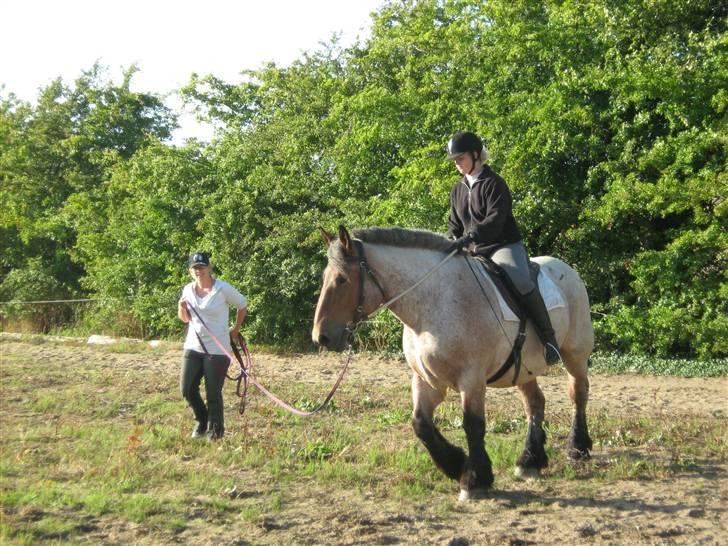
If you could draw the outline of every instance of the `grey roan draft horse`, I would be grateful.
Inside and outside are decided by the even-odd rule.
[[[403,349],[412,372],[413,428],[436,464],[449,477],[460,482],[460,499],[480,497],[493,483],[492,465],[484,446],[485,426],[484,403],[486,384],[507,360],[517,333],[517,323],[500,320],[499,307],[487,304],[496,301],[493,285],[479,281],[468,266],[467,258],[457,254],[439,268],[419,286],[388,307],[404,325]],[[353,327],[387,300],[407,290],[445,258],[450,242],[442,236],[426,231],[375,228],[355,231],[353,239],[342,225],[337,238],[321,230],[328,247],[328,259],[311,335],[317,344],[339,351],[346,347]],[[569,394],[575,408],[567,453],[574,460],[588,457],[592,444],[587,428],[586,411],[589,388],[586,363],[593,349],[593,335],[587,291],[578,273],[561,261],[550,256],[535,259],[563,294],[566,304],[550,312],[569,382]],[[525,447],[516,464],[516,475],[536,477],[547,464],[543,425],[545,398],[535,378],[546,370],[542,344],[529,321],[522,353],[522,367],[514,383],[521,395],[528,420],[528,429]],[[433,413],[444,398],[448,387],[460,393],[469,454],[448,442],[433,424]],[[504,375],[491,383],[493,387],[513,387],[515,372],[512,366]]]

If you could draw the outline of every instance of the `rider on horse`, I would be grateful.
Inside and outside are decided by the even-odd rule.
[[[464,176],[452,188],[450,196],[450,212],[448,220],[448,237],[454,240],[453,248],[466,248],[475,254],[489,259],[500,267],[506,274],[517,294],[521,304],[534,323],[545,348],[544,355],[547,364],[551,365],[561,360],[559,349],[549,315],[537,285],[533,281],[530,276],[528,255],[512,211],[512,196],[504,180],[484,162],[489,158],[480,138],[472,132],[458,131],[450,139],[447,146],[448,159],[454,160],[457,170]]]

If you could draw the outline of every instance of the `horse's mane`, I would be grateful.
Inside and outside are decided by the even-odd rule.
[[[441,235],[430,231],[424,230],[405,229],[396,227],[388,228],[375,227],[366,229],[355,229],[352,233],[354,237],[368,243],[400,247],[417,248],[427,249],[439,251],[447,251],[453,243]]]
[[[399,228],[387,228],[376,227],[364,229],[356,229],[352,231],[353,237],[366,243],[400,247],[427,249],[437,251],[445,252],[450,249],[452,242],[443,236],[427,230],[414,230]],[[338,244],[331,244],[327,252],[329,263],[338,268],[345,268],[346,259],[342,247]]]

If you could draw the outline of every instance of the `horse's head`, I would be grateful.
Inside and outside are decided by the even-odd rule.
[[[364,301],[363,257],[360,258],[360,251],[344,226],[340,226],[338,237],[329,234],[322,227],[320,230],[328,249],[328,263],[323,275],[323,282],[317,305],[312,332],[313,343],[339,351],[346,347],[353,326],[364,317],[363,307]]]

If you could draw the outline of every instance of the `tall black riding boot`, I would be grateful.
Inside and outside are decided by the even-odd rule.
[[[536,288],[529,293],[521,297],[521,302],[529,316],[533,320],[537,332],[545,348],[544,355],[547,364],[552,365],[560,361],[561,357],[558,345],[549,315],[539,290]]]

